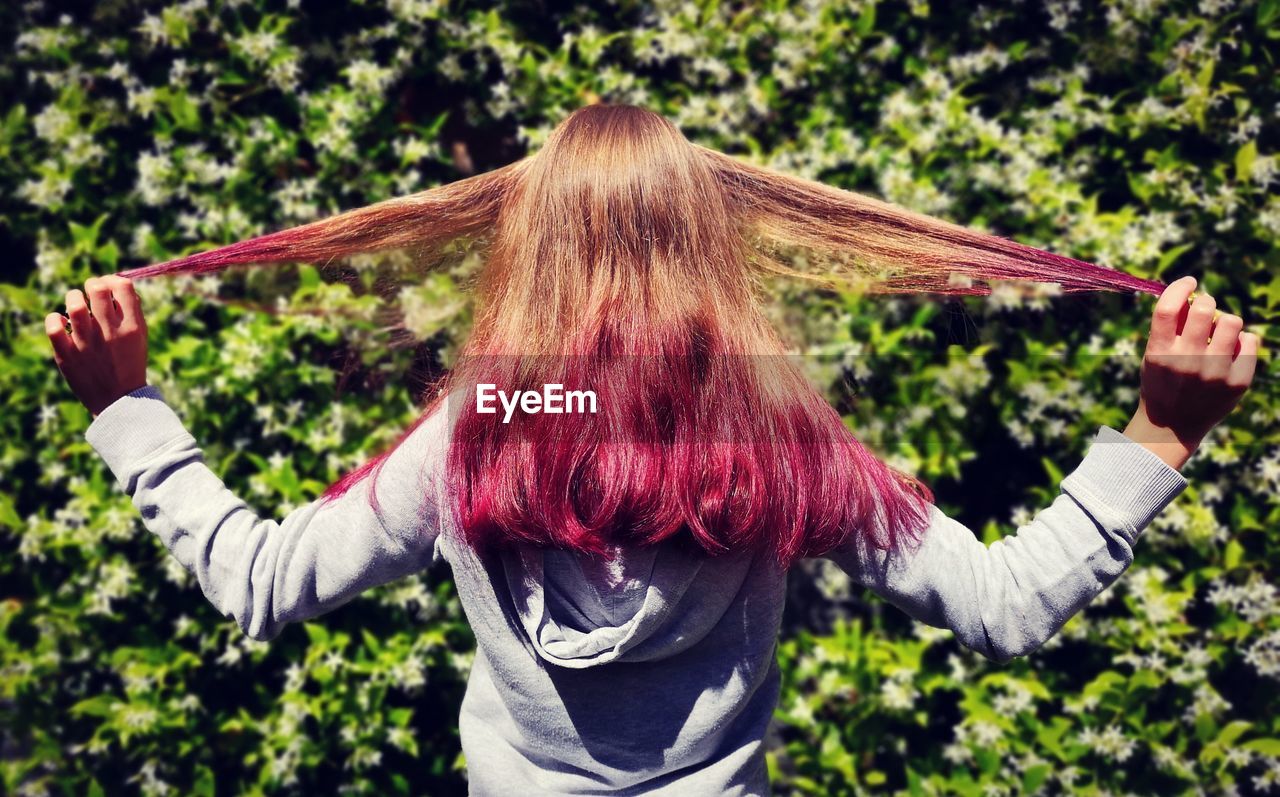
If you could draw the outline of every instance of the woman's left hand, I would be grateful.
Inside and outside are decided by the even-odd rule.
[[[72,391],[94,417],[119,398],[146,385],[147,347],[147,330],[139,300],[130,279],[116,275],[87,279],[84,292],[74,288],[66,294],[66,317],[56,311],[45,317],[46,333],[52,342],[55,361]]]

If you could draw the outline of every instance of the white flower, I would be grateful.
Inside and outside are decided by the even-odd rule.
[[[161,17],[151,14],[146,14],[136,30],[148,40],[148,44],[153,47],[162,44],[167,44],[170,39],[169,33]]]
[[[343,71],[350,85],[355,91],[373,94],[379,94],[385,90],[395,78],[394,70],[379,65],[366,59],[357,59],[349,64]]]
[[[244,650],[231,641],[220,656],[216,659],[217,663],[226,666],[233,666],[238,663],[243,658]]]
[[[1099,702],[1099,698],[1095,695],[1090,695],[1075,701],[1068,701],[1064,702],[1064,710],[1069,713],[1074,714],[1086,714],[1093,711],[1097,706]]]
[[[283,91],[290,92],[295,91],[300,83],[301,71],[299,60],[295,57],[281,58],[272,64],[267,71],[267,78],[270,83]]]
[[[995,697],[992,702],[993,706],[998,713],[1009,716],[1026,711],[1034,710],[1034,696],[1026,687],[1016,682],[1010,682],[1005,685],[1006,693]]]
[[[1249,749],[1233,745],[1227,748],[1225,752],[1225,757],[1228,764],[1238,768],[1243,768],[1252,763],[1255,754]]]
[[[1114,724],[1107,726],[1101,734],[1090,728],[1085,728],[1078,734],[1078,741],[1091,749],[1100,756],[1122,763],[1131,757],[1136,747],[1136,742],[1125,736],[1121,729]]]
[[[188,82],[190,71],[190,67],[185,59],[179,58],[173,61],[170,67],[170,73],[169,78],[170,82],[184,87]]]
[[[306,679],[306,671],[298,662],[292,662],[286,670],[285,691],[291,692],[295,692],[301,689]]]
[[[374,768],[380,765],[382,757],[381,751],[361,745],[356,747],[343,767],[359,770]]]
[[[1280,678],[1280,630],[1275,630],[1253,642],[1245,653],[1245,661],[1250,664],[1262,675],[1274,678]]]
[[[268,31],[249,32],[233,40],[232,44],[237,49],[250,61],[257,64],[266,63],[280,43],[279,37],[276,33]]]
[[[882,705],[892,710],[909,710],[913,708],[920,694],[912,682],[913,671],[905,669],[900,669],[895,671],[882,683],[881,688]]]
[[[191,575],[184,565],[174,556],[165,556],[164,561],[165,577],[172,583],[181,585],[189,582]]]
[[[119,718],[121,723],[127,727],[142,730],[152,727],[159,719],[158,713],[151,707],[127,705],[120,711]]]
[[[128,780],[132,783],[140,783],[141,792],[147,797],[158,797],[169,794],[173,788],[170,784],[164,781],[157,775],[156,771],[158,764],[155,760],[148,760],[137,774]]]
[[[1029,524],[1033,518],[1033,513],[1027,506],[1023,505],[1016,506],[1011,515],[1010,522],[1015,526],[1019,528]]]
[[[392,666],[388,674],[392,682],[409,692],[417,691],[427,683],[427,671],[425,663],[416,657],[410,657]]]
[[[1003,730],[996,724],[985,721],[980,721],[973,723],[970,727],[970,733],[974,741],[981,746],[991,746],[1003,738]]]
[[[426,141],[416,136],[398,138],[392,142],[393,151],[405,162],[413,163],[429,157],[435,157],[439,155],[438,147],[435,143]]]
[[[65,139],[76,127],[76,119],[64,109],[57,105],[49,105],[33,118],[32,122],[37,135],[45,140],[56,142]]]
[[[37,180],[27,180],[16,191],[17,196],[37,206],[49,209],[56,209],[62,205],[64,196],[72,189],[72,181],[68,176],[51,171],[42,171],[41,179]]]
[[[917,638],[930,644],[954,638],[952,632],[945,628],[937,628],[917,621],[912,623],[913,629],[913,633]]]
[[[387,0],[387,7],[391,14],[399,19],[407,22],[418,23],[437,16],[442,5],[442,0]]]
[[[389,744],[403,751],[408,751],[413,741],[413,735],[408,729],[401,727],[394,727],[387,733],[387,740]]]
[[[135,188],[147,204],[157,206],[165,203],[173,192],[167,183],[174,170],[173,165],[168,156],[157,152],[145,152],[138,157],[138,176]]]
[[[950,762],[957,765],[964,764],[972,760],[972,754],[968,747],[962,744],[956,743],[950,743],[943,748],[943,757]]]

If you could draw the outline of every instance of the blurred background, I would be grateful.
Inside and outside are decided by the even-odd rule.
[[[1142,537],[1133,569],[1035,655],[998,667],[849,584],[835,569],[809,562],[795,571],[779,656],[786,674],[768,757],[777,794],[1265,794],[1280,791],[1280,532],[1280,396],[1269,370],[1280,301],[1280,134],[1280,0],[949,3],[855,2],[356,2],[9,2],[0,20],[0,793],[22,795],[465,794],[456,718],[474,644],[444,568],[388,585],[269,644],[250,641],[208,605],[195,582],[154,538],[82,435],[90,420],[56,371],[41,320],[89,277],[212,248],[500,166],[532,151],[570,110],[593,101],[637,103],[664,114],[700,144],[1043,248],[1167,282],[1187,273],[1265,338],[1256,386],[1184,469],[1191,485]],[[932,485],[942,508],[990,542],[1012,532],[1052,499],[1102,423],[1121,429],[1134,409],[1152,297],[1007,291],[961,300],[845,295],[780,283],[769,287],[769,310],[801,350],[824,353],[831,396],[869,447]],[[398,255],[273,266],[137,282],[151,332],[150,381],[160,387],[230,488],[266,516],[281,517],[392,441],[417,416],[423,390],[442,369],[470,322],[465,278],[476,258],[464,250],[434,268]]]

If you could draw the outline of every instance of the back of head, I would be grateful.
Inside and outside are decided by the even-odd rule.
[[[788,356],[758,305],[743,216],[708,158],[659,115],[631,106],[588,106],[571,115],[527,164],[497,215],[494,239],[479,282],[477,324],[449,383],[450,411],[457,415],[449,468],[463,530],[474,545],[515,540],[595,552],[614,544],[649,544],[679,535],[714,553],[746,548],[763,549],[782,563],[827,549],[887,506],[898,526],[923,522],[922,491],[904,490],[907,480],[865,452]],[[505,418],[477,411],[476,388],[487,384],[509,394],[560,385],[567,391],[590,391],[599,403],[595,413],[525,414]]]
[[[581,108],[561,123],[523,171],[499,213],[478,296],[480,307],[472,349],[507,354],[587,354],[606,344],[617,353],[662,353],[690,346],[695,324],[720,333],[738,332],[752,308],[750,280],[742,238],[712,169],[676,128],[659,115],[633,106],[591,106]]]

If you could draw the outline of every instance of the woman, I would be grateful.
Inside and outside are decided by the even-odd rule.
[[[768,789],[762,741],[779,693],[775,649],[788,566],[801,557],[824,556],[922,623],[952,629],[964,644],[999,662],[1033,651],[1130,565],[1137,536],[1187,484],[1178,471],[1207,431],[1226,416],[1252,381],[1258,340],[1205,294],[1188,303],[1196,280],[1184,277],[1167,287],[902,210],[877,200],[751,166],[692,144],[655,113],[624,106],[589,106],[568,117],[538,154],[493,172],[188,258],[98,279],[67,295],[68,330],[56,312],[45,319],[59,368],[95,417],[86,434],[155,533],[196,577],[209,600],[254,639],[272,639],[288,623],[320,615],[369,588],[447,559],[478,645],[459,724],[474,794],[763,794]],[[988,547],[934,506],[928,489],[867,453],[797,370],[758,307],[759,276],[780,273],[871,290],[983,293],[991,279],[1048,281],[1068,290],[1139,290],[1159,294],[1143,365],[1140,405],[1123,433],[1103,426],[1055,500],[1016,533]],[[210,271],[238,263],[313,260],[387,247],[437,247],[461,236],[485,243],[474,330],[438,395],[396,445],[279,522],[259,517],[205,466],[197,444],[146,377],[146,326],[129,278]],[[595,411],[547,412],[555,387],[597,400]],[[787,266],[787,253],[799,251],[810,272]]]

